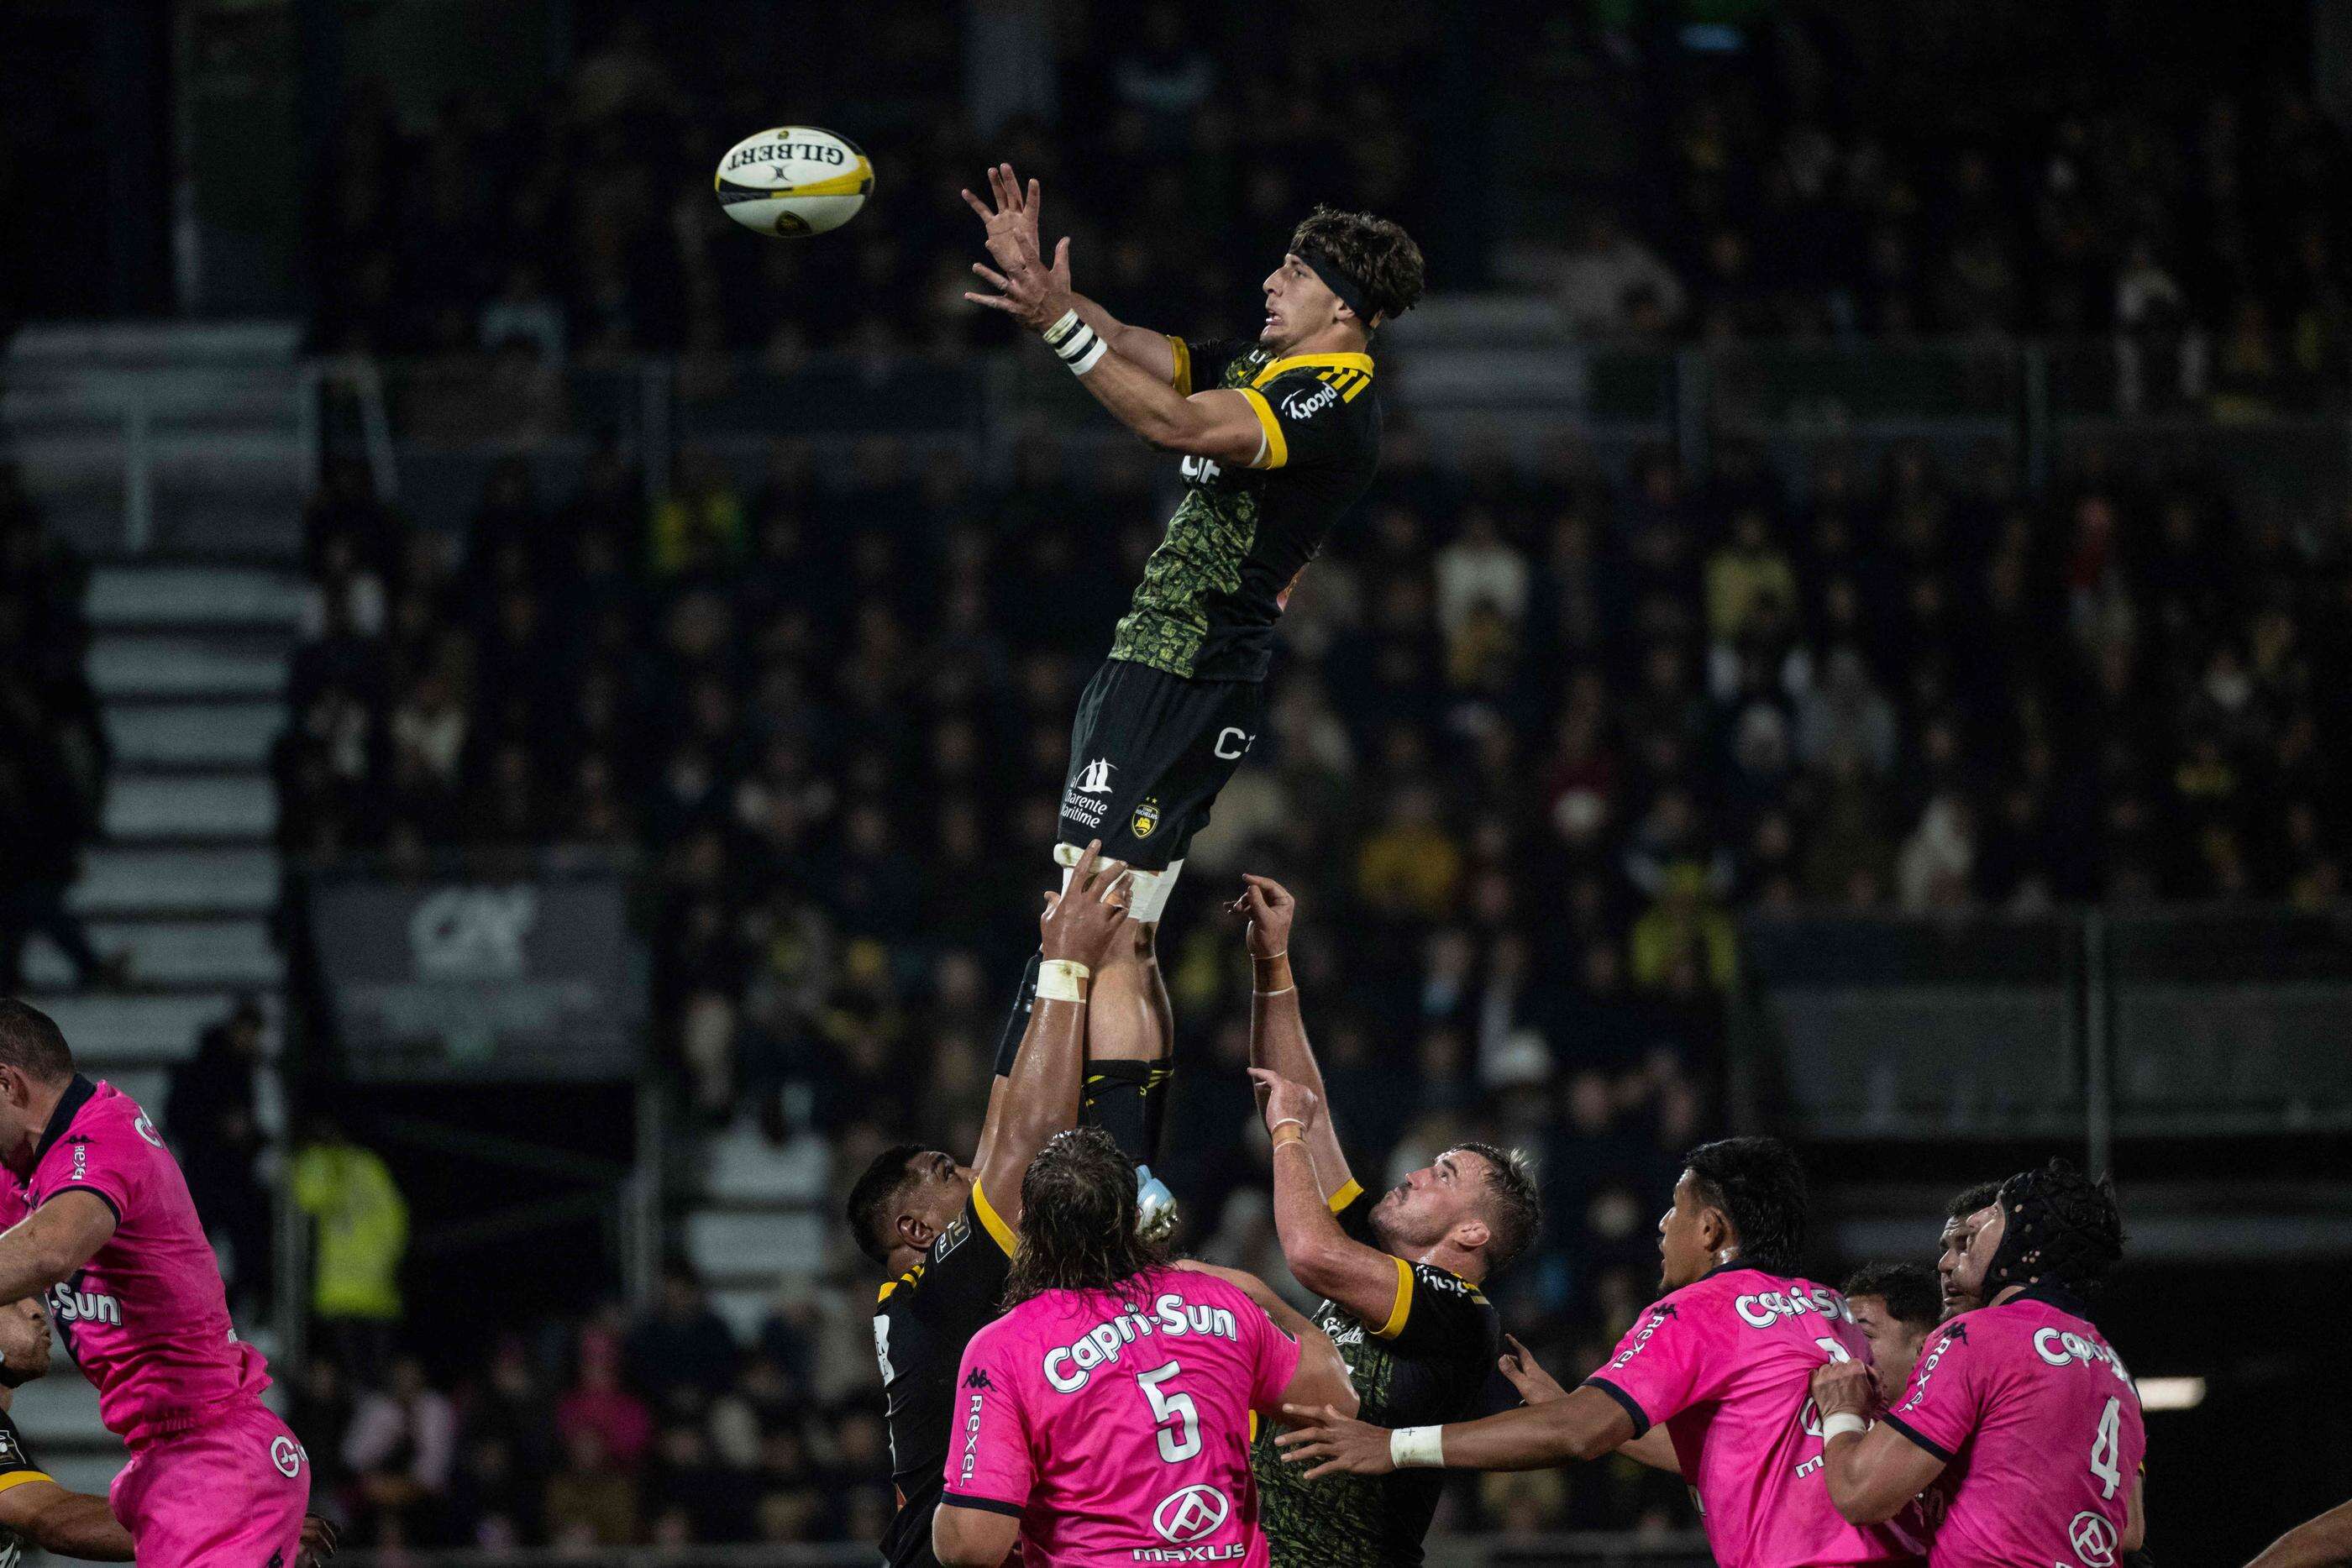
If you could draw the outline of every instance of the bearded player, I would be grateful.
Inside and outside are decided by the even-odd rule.
[[[898,1506],[880,1547],[889,1568],[929,1568],[941,1464],[950,1448],[950,1406],[957,1364],[971,1336],[999,1314],[1020,1223],[1024,1172],[1045,1141],[1078,1120],[1087,1013],[1086,988],[1104,950],[1121,937],[1128,915],[1119,880],[1090,844],[1066,894],[1051,901],[1039,926],[1045,963],[1038,998],[1013,1059],[992,1085],[978,1151],[968,1165],[943,1151],[907,1144],[882,1151],[857,1181],[847,1198],[847,1221],[861,1249],[897,1277],[880,1287],[874,1323]]]
[[[2124,1233],[2112,1188],[2056,1160],[2004,1182],[1995,1203],[1976,1218],[1962,1284],[1986,1303],[1949,1322],[1916,1364],[1896,1406],[1872,1426],[1875,1391],[1866,1367],[1825,1366],[1812,1381],[1828,1435],[1826,1476],[1830,1496],[1843,1518],[1861,1524],[1891,1518],[1940,1477],[1948,1500],[1928,1558],[1932,1568],[2052,1562],[2102,1563],[2141,1546],[2145,1530],[2139,1472],[2146,1443],[2138,1395],[2124,1364],[2090,1320],[2087,1299],[2121,1255]]]
[[[1183,497],[1078,707],[1059,821],[1058,863],[1067,868],[1090,837],[1135,872],[1132,950],[1114,956],[1094,988],[1088,1030],[1091,1116],[1131,1149],[1156,1147],[1169,1072],[1172,1016],[1156,959],[1155,931],[1192,838],[1259,732],[1275,625],[1294,586],[1335,522],[1367,491],[1379,464],[1381,416],[1370,350],[1377,328],[1410,308],[1423,293],[1423,257],[1402,228],[1379,217],[1318,208],[1297,227],[1287,251],[1263,283],[1265,316],[1255,340],[1194,343],[1123,322],[1072,287],[1067,238],[1045,260],[1038,234],[1040,188],[1003,165],[989,172],[992,202],[962,193],[985,224],[992,267],[974,267],[1000,293],[965,296],[1037,331],[1086,389],[1129,431],[1182,458]],[[1018,1033],[1027,984],[1005,1033]],[[1145,1176],[1148,1206],[1166,1198]]]
[[[1366,1421],[1397,1425],[1436,1423],[1475,1416],[1501,1344],[1500,1318],[1481,1287],[1522,1252],[1541,1228],[1539,1193],[1523,1156],[1481,1142],[1457,1145],[1376,1199],[1357,1184],[1323,1105],[1322,1078],[1306,1034],[1288,951],[1297,903],[1270,879],[1249,875],[1232,913],[1246,918],[1255,974],[1251,1074],[1265,1095],[1264,1115],[1272,1145],[1276,1224],[1286,1260],[1298,1283],[1325,1298],[1313,1316],[1345,1354]],[[1418,1563],[1442,1488],[1442,1477],[1417,1471],[1310,1488],[1271,1444],[1271,1428],[1261,1433],[1254,1459],[1276,1568],[1377,1568]]]
[[[963,1355],[951,1412],[958,1440],[947,1457],[933,1547],[947,1568],[997,1568],[1018,1542],[1028,1568],[1129,1568],[1137,1563],[1227,1562],[1259,1568],[1268,1562],[1248,1460],[1253,1417],[1276,1416],[1286,1401],[1356,1406],[1344,1364],[1328,1338],[1251,1275],[1202,1266],[1171,1267],[1157,1244],[1139,1235],[1132,1162],[1102,1128],[1058,1134],[1030,1166],[1022,1181],[1022,1228],[1003,1316],[974,1336]]]
[[[1333,1415],[1305,1422],[1276,1441],[1310,1480],[1334,1474],[1376,1477],[1408,1469],[1530,1469],[1603,1457],[1663,1424],[1671,1435],[1679,1469],[1697,1494],[1709,1548],[1722,1568],[1807,1568],[1918,1561],[1915,1552],[1886,1526],[1853,1524],[1838,1515],[1821,1479],[1822,1426],[1809,1405],[1808,1382],[1823,1361],[1865,1364],[1870,1350],[1840,1294],[1793,1273],[1806,1229],[1806,1183],[1792,1152],[1774,1139],[1738,1137],[1694,1148],[1660,1225],[1663,1296],[1633,1326],[1608,1364],[1570,1394],[1470,1423],[1391,1430]]]
[[[52,1292],[58,1328],[68,1352],[97,1388],[102,1422],[131,1452],[110,1490],[110,1510],[127,1529],[140,1563],[160,1568],[194,1564],[293,1564],[304,1549],[310,1472],[302,1445],[259,1397],[269,1383],[263,1356],[234,1334],[220,1272],[179,1168],[140,1106],[110,1085],[78,1074],[65,1037],[48,1017],[17,1000],[0,999],[0,1159],[14,1179],[0,1193],[0,1301]]]

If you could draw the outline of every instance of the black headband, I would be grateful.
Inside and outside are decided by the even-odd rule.
[[[1374,312],[1365,302],[1363,287],[1360,281],[1343,268],[1326,252],[1317,247],[1308,246],[1296,252],[1300,261],[1310,268],[1335,296],[1354,313],[1368,331],[1372,327]]]

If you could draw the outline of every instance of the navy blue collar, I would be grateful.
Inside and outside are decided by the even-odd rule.
[[[2027,1285],[2011,1301],[2030,1299],[2042,1302],[2058,1311],[2088,1322],[2094,1322],[2088,1301],[2056,1281],[2037,1281]]]
[[[79,1112],[94,1094],[97,1085],[86,1076],[77,1072],[52,1113],[32,1159],[32,1166],[37,1168],[41,1160],[68,1130]]]

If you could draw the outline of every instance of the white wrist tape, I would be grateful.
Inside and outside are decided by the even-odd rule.
[[[1864,1416],[1850,1412],[1839,1412],[1827,1416],[1823,1422],[1823,1442],[1847,1433],[1859,1434],[1865,1432],[1870,1424]]]
[[[1094,369],[1108,350],[1108,344],[1078,317],[1074,308],[1046,329],[1043,336],[1055,355],[1077,375],[1084,376]]]
[[[1073,960],[1049,959],[1041,962],[1035,995],[1041,1000],[1056,1000],[1081,1003],[1086,1002],[1090,971],[1087,965]]]
[[[1400,1469],[1444,1467],[1442,1446],[1442,1425],[1398,1428],[1392,1431],[1390,1447],[1392,1462]]]

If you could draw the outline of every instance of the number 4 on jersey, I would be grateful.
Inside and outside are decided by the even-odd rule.
[[[1180,1363],[1172,1360],[1156,1369],[1139,1375],[1138,1381],[1151,1406],[1156,1425],[1161,1428],[1158,1433],[1158,1448],[1164,1461],[1175,1464],[1196,1456],[1202,1449],[1197,1410],[1191,1395],[1181,1392],[1162,1392],[1161,1386],[1181,1372]]]
[[[2100,1418],[2088,1462],[2091,1472],[2104,1483],[2102,1496],[2111,1500],[2115,1496],[2121,1479],[2117,1462],[2120,1451],[2119,1414],[2119,1397],[2109,1397]]]

